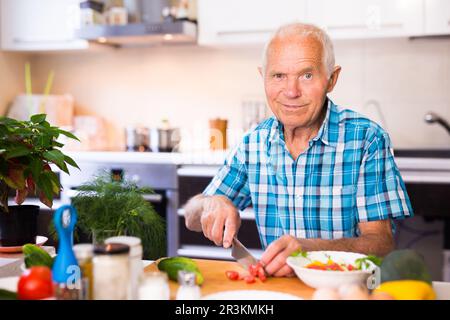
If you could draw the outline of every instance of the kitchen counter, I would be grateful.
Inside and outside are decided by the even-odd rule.
[[[224,273],[229,270],[234,270],[242,272],[243,268],[236,262],[211,260],[206,260],[196,259],[197,264],[204,278],[204,282],[201,288],[202,296],[223,291],[236,290],[264,290],[275,291],[290,294],[305,299],[311,299],[314,289],[305,285],[305,284],[296,277],[290,278],[278,278],[270,277],[264,283],[257,279],[255,283],[247,284],[244,280],[236,281],[229,280]],[[169,281],[171,295],[171,299],[175,299],[178,285],[175,281]],[[145,268],[145,272],[157,271],[157,265],[154,263]]]

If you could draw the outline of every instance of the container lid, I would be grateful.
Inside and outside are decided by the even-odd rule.
[[[73,250],[77,259],[83,259],[90,258],[93,256],[94,252],[94,247],[92,244],[84,243],[82,244],[77,244],[73,246]]]
[[[116,236],[108,238],[104,241],[106,244],[111,243],[119,243],[124,244],[130,247],[130,256],[138,256],[142,257],[143,252],[141,244],[141,239],[137,237],[125,236]]]
[[[100,245],[96,245],[94,248],[94,254],[101,255],[109,255],[122,254],[126,253],[128,254],[130,249],[128,245],[117,243],[110,243],[108,244]]]

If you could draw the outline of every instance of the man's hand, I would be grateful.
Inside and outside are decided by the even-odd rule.
[[[293,276],[293,270],[286,264],[286,260],[289,255],[296,251],[301,249],[300,243],[298,239],[289,235],[285,235],[271,243],[263,254],[260,261],[263,263],[266,272],[270,275],[277,276],[275,277]]]
[[[191,230],[196,231],[202,231],[206,237],[212,241],[218,246],[222,245],[226,248],[230,247],[233,237],[237,234],[241,222],[238,211],[232,202],[224,196],[203,196],[199,195],[191,199],[185,206],[186,218],[186,227]]]

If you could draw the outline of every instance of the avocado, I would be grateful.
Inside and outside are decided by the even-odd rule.
[[[407,249],[402,250],[396,250],[387,255],[383,260],[380,267],[381,279],[381,283],[398,280],[419,280],[431,284],[432,280],[431,276],[425,263],[424,259],[420,254],[413,250]]]

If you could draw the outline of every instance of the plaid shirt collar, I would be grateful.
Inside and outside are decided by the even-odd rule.
[[[320,140],[326,145],[330,146],[335,147],[337,146],[337,142],[339,129],[339,111],[337,106],[327,97],[326,103],[327,105],[327,109],[325,118],[317,134],[311,141],[312,143],[316,142]],[[274,116],[274,120],[270,129],[269,140],[270,143],[278,143],[282,142],[284,145],[284,141],[283,124]]]

